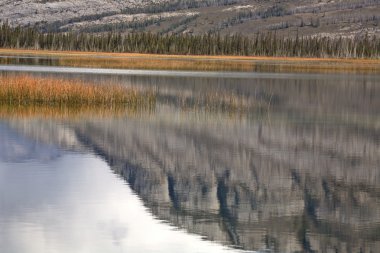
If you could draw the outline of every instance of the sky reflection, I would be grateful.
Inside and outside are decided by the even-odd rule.
[[[44,144],[39,143],[33,140],[22,138],[18,133],[11,129],[5,124],[0,122],[0,161],[7,162],[24,162],[33,159],[41,161],[47,161],[55,159],[60,156],[60,151],[54,145]]]
[[[0,165],[0,243],[2,252],[16,253],[21,252],[173,252],[224,252],[232,250],[212,242],[204,241],[200,236],[192,235],[163,223],[152,216],[143,205],[142,201],[134,194],[121,178],[111,172],[107,164],[99,158],[92,155],[82,155],[61,151],[55,152],[55,159],[48,160],[39,158],[46,156],[47,150],[52,150],[47,146],[36,142],[32,144],[25,138],[10,133],[6,127],[1,126],[0,133],[3,138],[0,146],[2,150],[7,150],[6,156],[2,155]],[[16,148],[10,148],[18,145],[26,148],[21,152]],[[20,163],[21,159],[33,159],[27,163]],[[13,159],[18,159],[19,163],[13,163]]]

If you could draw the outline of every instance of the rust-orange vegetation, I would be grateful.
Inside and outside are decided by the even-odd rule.
[[[42,50],[20,49],[0,49],[0,54],[34,55],[57,56],[67,56],[84,57],[88,56],[109,57],[120,57],[151,58],[160,59],[164,58],[177,59],[202,59],[225,60],[254,60],[277,61],[286,61],[317,62],[337,62],[350,63],[373,64],[380,64],[380,59],[369,59],[361,58],[357,59],[351,58],[323,58],[301,57],[280,57],[258,56],[239,56],[219,55],[215,56],[203,55],[178,55],[156,54],[130,53],[120,53],[98,52],[65,51]]]
[[[73,80],[37,77],[26,75],[19,76],[8,75],[4,76],[0,76],[0,104],[5,105],[21,106],[30,105],[66,106],[104,106],[127,105],[135,106],[145,104],[155,103],[155,94],[152,92],[145,92],[132,88],[128,88],[118,85],[111,84],[107,85],[102,85],[89,83],[79,80]]]
[[[85,67],[116,68],[141,69],[189,70],[220,71],[253,71],[276,72],[364,72],[380,72],[380,59],[347,59],[325,58],[278,57],[238,56],[226,56],[222,55],[218,56],[188,55],[166,55],[127,53],[82,52],[69,51],[28,50],[16,49],[0,49],[0,55],[53,57],[58,59],[57,64],[60,66]]]

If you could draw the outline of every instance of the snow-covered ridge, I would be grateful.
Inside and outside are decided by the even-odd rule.
[[[38,0],[24,0],[20,1],[6,0],[0,0],[0,18],[3,22],[7,20],[12,25],[32,25],[40,22],[49,23],[57,21],[64,21],[85,16],[96,15],[102,16],[107,13],[120,13],[123,9],[130,8],[140,8],[152,3],[148,0],[102,0],[66,0],[50,2],[46,2]],[[160,0],[161,3],[169,0]]]
[[[95,26],[105,24],[116,24],[120,23],[139,22],[153,20],[158,20],[176,17],[189,17],[194,16],[199,14],[199,12],[191,12],[166,12],[155,14],[148,14],[144,13],[128,15],[126,14],[118,14],[104,17],[99,19],[73,23],[62,26],[61,29],[77,30],[82,28]]]
[[[140,32],[148,32],[164,34],[174,33],[172,34],[186,33],[193,34],[218,33],[222,35],[235,34],[244,34],[250,37],[261,32],[275,32],[281,36],[317,36],[321,35],[338,36],[360,36],[364,34],[379,36],[380,12],[380,0],[303,0],[281,1],[269,0],[265,1],[249,0],[191,0],[183,1],[161,0],[23,0],[0,0],[0,23],[7,21],[12,26],[32,26],[37,25],[42,31],[63,32],[73,30],[83,32],[107,32],[115,29],[121,33]]]
[[[231,11],[235,11],[247,9],[253,9],[255,8],[251,5],[237,5],[239,6],[235,6],[224,9],[223,12]]]

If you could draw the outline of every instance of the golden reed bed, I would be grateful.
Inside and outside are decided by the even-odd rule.
[[[127,105],[140,105],[149,104],[155,102],[155,94],[152,92],[144,92],[137,89],[124,87],[119,85],[97,85],[78,80],[72,80],[35,77],[26,75],[20,76],[14,76],[0,76],[0,105],[7,105],[21,106],[30,105],[66,106],[102,106]]]
[[[142,110],[146,111],[150,111],[154,108],[156,101],[156,94],[151,91],[145,91],[113,84],[105,85],[94,84],[78,80],[72,80],[49,78],[36,77],[28,75],[10,75],[8,76],[0,76],[0,118],[19,117],[66,118],[89,117],[102,117],[128,115],[133,114]]]

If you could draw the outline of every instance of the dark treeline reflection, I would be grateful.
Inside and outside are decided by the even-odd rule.
[[[21,57],[5,56],[0,56],[0,64],[19,65],[35,65],[50,66],[54,66],[58,65],[59,61],[59,59],[58,58],[50,57],[45,57],[25,56]]]
[[[269,249],[274,252],[380,252],[380,124],[380,87],[376,76],[309,76],[297,75],[290,79],[272,78],[238,79],[146,77],[112,77],[112,79],[131,85],[155,86],[160,97],[153,113],[108,119],[90,119],[65,122],[65,126],[76,136],[77,141],[104,158],[115,172],[124,178],[155,216],[193,233],[204,235],[209,240],[215,240],[248,250]],[[53,141],[57,134],[47,129],[41,133],[38,127],[46,123],[36,120],[9,120],[9,125],[28,135]],[[241,107],[208,106],[207,94],[231,94],[245,101]],[[184,97],[200,102],[190,104]],[[99,81],[108,81],[110,77],[103,76]]]

